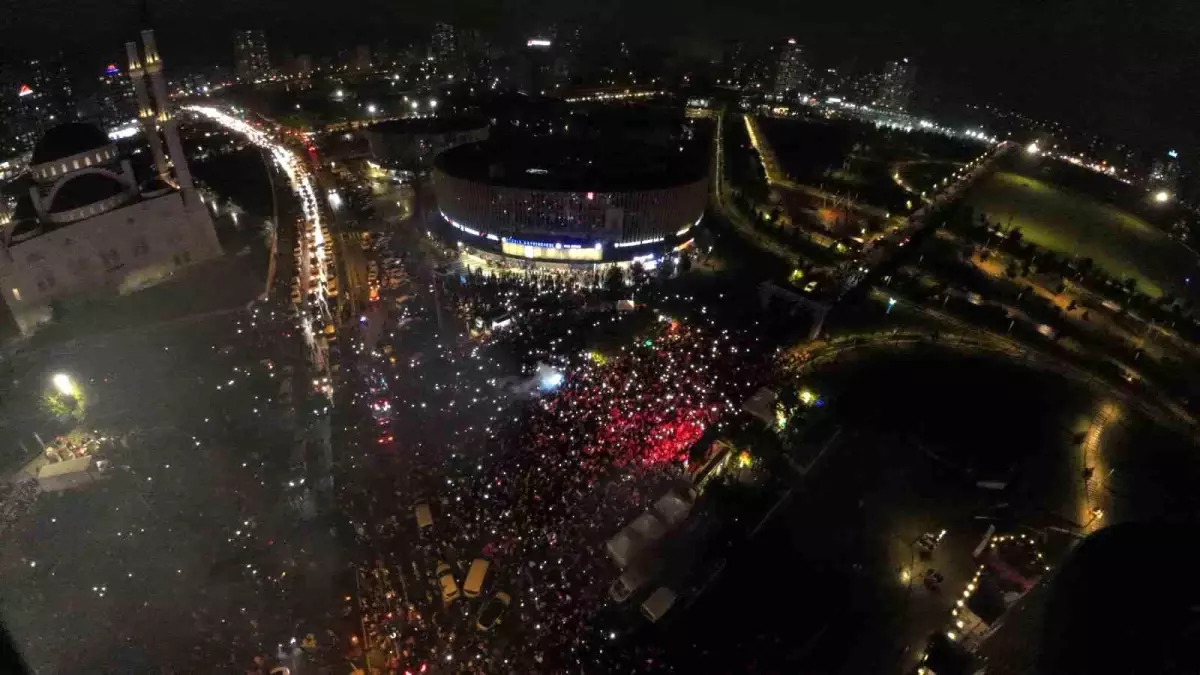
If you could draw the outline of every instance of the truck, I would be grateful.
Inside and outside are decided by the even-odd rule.
[[[97,460],[91,455],[43,465],[38,471],[37,478],[39,489],[44,492],[52,492],[72,489],[90,484],[108,477],[105,472],[107,468],[107,460]]]
[[[678,596],[674,591],[667,587],[663,586],[658,588],[641,606],[641,610],[644,616],[652,622],[656,622],[660,619],[672,608],[676,601]]]
[[[650,511],[646,511],[627,525],[616,535],[607,542],[606,547],[609,554],[619,569],[624,570],[629,566],[631,562],[642,555],[645,549],[662,537],[666,533],[667,527]]]

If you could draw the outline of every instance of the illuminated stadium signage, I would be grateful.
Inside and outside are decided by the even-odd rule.
[[[504,242],[522,246],[530,246],[544,248],[571,249],[576,249],[585,248],[580,244],[566,244],[559,242],[548,242],[527,240],[508,238],[504,238]]]
[[[511,240],[506,238],[501,241],[502,252],[507,255],[529,259],[596,262],[603,259],[603,246],[598,243],[591,247],[577,245],[517,240]]]
[[[119,72],[119,68],[114,64],[108,64],[104,70],[105,75],[115,75]]]
[[[630,242],[620,242],[613,245],[616,247],[621,248],[645,245],[659,243],[665,240],[665,237],[658,237]]]
[[[19,89],[18,94],[19,97],[22,97],[30,95],[34,93],[32,89],[26,84],[22,84]]]

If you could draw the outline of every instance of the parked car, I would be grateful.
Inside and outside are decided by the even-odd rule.
[[[482,608],[478,616],[476,626],[479,631],[488,631],[500,623],[511,602],[511,596],[504,592],[497,592]]]
[[[453,577],[451,568],[447,563],[439,561],[436,568],[436,574],[441,588],[443,601],[445,605],[449,605],[460,597],[461,593],[457,584]]]

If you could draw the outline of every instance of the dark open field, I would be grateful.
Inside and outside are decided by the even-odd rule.
[[[967,203],[990,220],[1006,227],[1019,227],[1026,241],[1061,253],[1092,258],[1096,265],[1114,275],[1136,278],[1139,289],[1155,297],[1183,286],[1186,278],[1194,273],[1198,261],[1195,255],[1148,222],[1125,211],[1078,193],[1069,192],[1044,181],[1010,172],[998,172],[979,183],[967,196]]]
[[[892,165],[898,162],[967,162],[979,154],[981,147],[936,134],[893,130],[851,120],[824,120],[760,118],[760,124],[784,172],[793,181],[843,195],[851,196],[857,201],[893,212],[904,212],[912,196],[892,179]]]

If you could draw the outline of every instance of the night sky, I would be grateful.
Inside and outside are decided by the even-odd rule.
[[[436,3],[406,3],[393,0],[341,0],[335,3],[306,0],[151,0],[150,8],[167,64],[185,66],[232,61],[231,31],[241,27],[265,27],[274,55],[287,51],[320,54],[342,47],[388,39],[399,46],[424,35],[435,18],[515,36],[557,19],[580,19],[618,38],[672,40],[690,53],[717,55],[721,39],[767,40],[791,35],[807,46],[816,67],[839,67],[853,60],[860,69],[878,69],[884,60],[908,55],[920,68],[918,83],[948,102],[994,103],[1040,117],[1053,118],[1161,151],[1176,146],[1185,156],[1200,143],[1196,122],[1200,108],[1200,3],[1177,0],[1143,3],[1096,0],[1088,2],[952,2],[948,0],[802,3],[788,0],[621,0],[601,2],[530,0],[442,0]],[[5,0],[0,16],[6,42],[2,59],[36,54],[40,44],[60,44],[72,65],[118,58],[139,12],[137,0]]]

